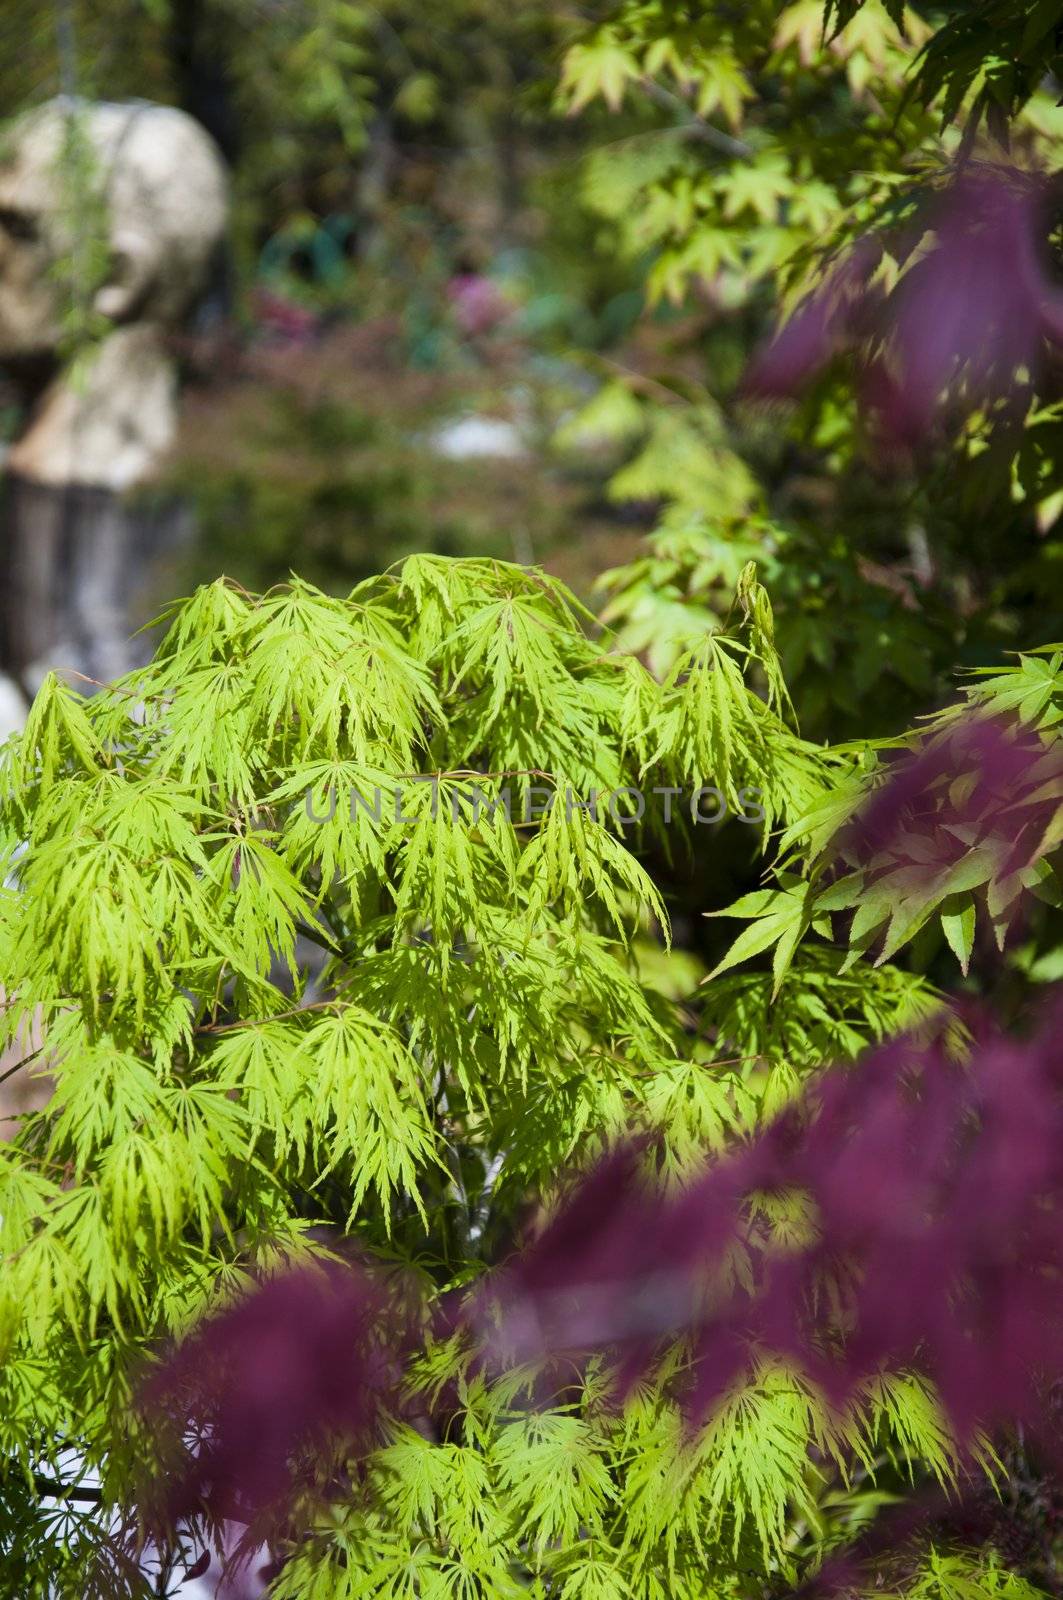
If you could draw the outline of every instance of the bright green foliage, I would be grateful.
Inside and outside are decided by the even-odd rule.
[[[992,129],[999,132],[1051,75],[1058,75],[1060,67],[1060,25],[1063,20],[1063,9],[1057,0],[976,0],[948,18],[924,51],[912,88],[927,104],[939,100],[946,120],[970,97],[973,125],[984,116]],[[840,27],[861,12],[865,0],[828,0],[826,17]],[[898,26],[903,24],[905,0],[888,0],[887,9]]]
[[[320,1250],[322,1224],[414,1268],[437,1291],[477,1279],[533,1196],[549,1203],[561,1171],[631,1124],[660,1131],[660,1176],[670,1182],[772,1113],[806,1072],[936,1008],[929,986],[886,965],[859,985],[830,959],[800,953],[773,1003],[767,978],[728,975],[691,997],[680,961],[670,985],[654,979],[667,942],[667,910],[638,856],[652,833],[577,808],[593,789],[717,786],[729,796],[755,780],[768,816],[789,827],[830,784],[835,765],[789,730],[765,593],[743,573],[733,633],[717,633],[663,683],[599,637],[556,581],[503,564],[418,557],[336,601],[299,582],[256,598],[221,580],[174,608],[152,665],[87,700],[51,677],[2,765],[5,887],[0,908],[5,1038],[33,1050],[54,1081],[53,1097],[0,1150],[2,1441],[7,1506],[0,1560],[5,1593],[145,1593],[120,1567],[104,1513],[71,1501],[64,1544],[41,1486],[83,1471],[100,1476],[104,1506],[122,1505],[147,1440],[129,1422],[130,1377],[150,1343],[240,1290],[251,1270]],[[799,1577],[909,1469],[950,1475],[952,1451],[926,1390],[913,1379],[886,1382],[851,1419],[833,1419],[793,1376],[766,1367],[684,1454],[675,1403],[648,1386],[619,1418],[602,1407],[605,1377],[595,1370],[552,1410],[531,1407],[528,1372],[474,1378],[463,1349],[430,1347],[420,1377],[429,1391],[456,1382],[459,1399],[444,1437],[398,1429],[359,1493],[333,1509],[274,1584],[278,1597],[557,1593],[569,1597],[706,1596]],[[766,1200],[748,1249],[802,1224],[791,1207]],[[694,853],[718,848],[726,832],[689,828]],[[762,673],[767,700],[746,684],[748,666]]]
[[[655,1130],[658,1176],[669,1184],[773,1116],[820,1066],[941,1013],[941,987],[968,970],[983,924],[1002,940],[1024,889],[1025,925],[1006,976],[1018,986],[1063,974],[1049,828],[1029,881],[1001,882],[977,849],[927,898],[900,882],[833,873],[840,828],[882,772],[880,755],[928,737],[897,734],[960,660],[991,659],[1023,632],[1015,616],[1059,581],[1045,532],[1059,515],[1060,408],[1035,400],[1003,455],[975,417],[935,480],[868,482],[850,394],[829,379],[785,425],[744,416],[734,392],[750,347],[859,232],[909,218],[962,139],[939,110],[1020,103],[1052,57],[1055,8],[975,5],[935,37],[918,14],[873,0],[824,13],[821,2],[680,5],[619,0],[582,25],[561,69],[560,107],[600,119],[606,142],[583,163],[578,196],[664,320],[675,305],[706,313],[699,372],[611,380],[566,427],[560,445],[604,441],[614,450],[611,498],[662,506],[644,557],[604,579],[606,636],[555,581],[510,566],[418,556],[339,602],[298,581],[257,598],[220,581],[175,608],[152,666],[89,700],[51,678],[0,768],[0,967],[6,996],[1,1037],[53,1077],[54,1094],[0,1153],[0,1499],[0,1590],[24,1596],[164,1593],[121,1554],[110,1523],[152,1446],[130,1423],[129,1382],[149,1347],[246,1286],[252,1271],[323,1249],[322,1228],[411,1265],[431,1293],[477,1281],[532,1204],[551,1205],[564,1170],[631,1125]],[[958,1468],[932,1393],[914,1374],[886,1374],[851,1417],[832,1417],[794,1374],[764,1365],[687,1449],[665,1378],[684,1369],[681,1349],[616,1418],[594,1368],[554,1407],[535,1409],[531,1373],[475,1377],[461,1348],[431,1346],[416,1378],[458,1395],[444,1430],[397,1428],[349,1495],[326,1509],[272,1587],[281,1600],[547,1595],[569,1600],[701,1600],[769,1593],[797,1582],[915,1478],[953,1482]],[[216,8],[207,39],[247,38],[232,60],[235,100],[252,135],[237,181],[253,215],[263,178],[326,212],[354,192],[301,171],[310,131],[319,168],[333,175],[386,124],[449,139],[453,85],[478,62],[477,116],[493,133],[510,128],[525,17],[484,4],[373,5],[300,3],[249,37],[242,3]],[[694,871],[757,844],[767,876],[709,904],[705,950],[667,950],[673,876],[657,871],[663,846]],[[932,1600],[1027,1600],[1032,1591],[993,1555],[942,1550],[876,1587]],[[1063,708],[1059,654],[1049,648],[969,680],[965,700],[1018,714],[1056,742]],[[763,826],[666,824],[654,801],[637,827],[630,789],[712,787],[738,812],[756,799]],[[763,1196],[730,1270],[748,1275],[753,1253],[809,1227],[792,1197]],[[1058,160],[1059,111],[1034,92],[1013,132],[1019,158]],[[179,6],[135,8],[155,71],[133,89],[175,92],[160,29]],[[102,1504],[46,1492],[80,1474],[100,1480]],[[555,37],[549,8],[528,8],[528,37]],[[829,750],[799,736],[790,692],[807,733],[861,738]]]
[[[920,937],[922,964],[943,938],[966,976],[980,928],[1003,950],[1015,924],[1025,922],[1030,941],[1021,960],[1050,976],[1059,946],[1058,910],[1063,906],[1063,890],[1057,870],[1063,838],[1063,771],[1060,736],[1063,713],[1063,650],[1053,644],[1021,655],[1013,667],[976,673],[961,701],[929,720],[926,728],[893,745],[918,750],[948,736],[960,715],[975,713],[1009,718],[1040,736],[1041,754],[1032,753],[1024,784],[1012,794],[991,795],[985,816],[948,829],[947,854],[940,858],[942,843],[912,835],[901,852],[870,855],[847,872],[843,831],[858,803],[880,783],[884,770],[872,745],[853,751],[853,771],[781,837],[774,886],[748,894],[726,910],[727,915],[751,919],[716,969],[718,973],[770,949],[777,989],[806,933],[844,942],[849,948],[839,971],[848,972],[869,955],[878,967]],[[936,784],[939,794],[959,798],[977,774],[955,766]],[[1011,863],[1011,849],[1025,830],[1028,844],[1020,867]],[[1028,808],[1033,801],[1042,807],[1034,834]]]
[[[602,579],[607,616],[622,642],[664,674],[684,647],[719,625],[743,562],[756,559],[775,600],[781,649],[805,731],[832,738],[890,733],[946,693],[955,663],[991,659],[1023,637],[1032,592],[1047,599],[1033,637],[1058,637],[1058,548],[1043,538],[1060,516],[1061,418],[1053,394],[1022,386],[1005,407],[977,414],[914,464],[876,462],[855,407],[849,373],[840,361],[789,412],[764,416],[742,401],[739,383],[751,355],[776,322],[825,279],[857,239],[873,232],[884,246],[875,284],[891,290],[918,259],[924,212],[964,148],[989,161],[1003,158],[1000,143],[969,143],[984,113],[1010,161],[1036,170],[1060,166],[1062,119],[1044,72],[1057,48],[1060,8],[996,2],[937,11],[875,0],[826,7],[821,0],[682,7],[615,0],[601,8],[565,58],[560,102],[585,117],[592,146],[583,164],[582,201],[630,264],[663,328],[657,370],[610,368],[608,382],[562,430],[558,443],[570,452],[592,440],[610,452],[610,495],[619,502],[657,501],[660,513],[644,554]],[[672,304],[685,314],[670,341],[663,312]]]
[[[896,221],[923,184],[933,182],[962,139],[951,118],[970,98],[981,116],[983,93],[1016,118],[1013,134],[1022,154],[1050,160],[1059,153],[1060,119],[1043,81],[1044,61],[1025,80],[1025,89],[1003,90],[1005,56],[1016,85],[1024,76],[1020,57],[1051,49],[1063,10],[1051,1],[1019,32],[1019,6],[994,0],[967,9],[953,24],[935,28],[923,9],[871,0],[825,7],[817,0],[780,5],[761,0],[740,9],[707,1],[684,20],[671,8],[637,0],[616,0],[609,18],[567,51],[559,91],[563,106],[577,112],[601,98],[610,109],[658,107],[671,115],[657,131],[590,155],[585,176],[585,198],[601,215],[613,217],[632,250],[655,247],[649,294],[681,300],[693,280],[720,281],[733,305],[765,278],[794,300],[822,276],[823,260],[871,222]],[[947,80],[944,121],[928,103]],[[984,48],[988,28],[1016,28],[997,36],[993,50]],[[975,35],[963,48],[957,44],[965,29]]]
[[[825,38],[820,0],[800,0],[786,7],[760,2],[740,9],[708,4],[686,26],[667,9],[637,0],[622,0],[610,21],[568,52],[560,92],[572,110],[601,97],[616,110],[624,97],[670,110],[670,125],[615,152],[608,146],[589,159],[585,180],[587,202],[620,224],[621,235],[632,249],[657,249],[648,284],[651,296],[681,300],[693,280],[724,278],[732,303],[760,279],[796,288],[825,246],[876,212],[890,181],[898,142],[931,153],[934,122],[914,106],[901,110],[907,70],[930,30],[914,12],[899,26],[878,0],[870,0],[830,42]]]
[[[1028,1583],[1002,1566],[998,1560],[992,1558],[973,1576],[969,1564],[960,1554],[934,1552],[918,1582],[909,1592],[915,1600],[972,1600],[998,1596],[1003,1600],[1030,1600],[1037,1591]]]

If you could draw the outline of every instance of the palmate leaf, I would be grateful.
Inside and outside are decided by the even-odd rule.
[[[453,687],[459,690],[466,676],[471,675],[487,685],[486,717],[489,724],[499,716],[509,695],[515,691],[528,696],[541,723],[549,713],[551,692],[567,674],[553,635],[558,625],[541,604],[540,597],[518,596],[500,598],[475,608],[454,631],[447,645],[464,663]]]
[[[219,1035],[210,1052],[210,1072],[215,1081],[229,1093],[238,1094],[248,1113],[248,1148],[260,1143],[271,1145],[282,1160],[292,1150],[301,1166],[306,1160],[310,1138],[319,1126],[319,1101],[311,1068],[312,1064],[304,1047],[305,1030],[295,1022],[276,1021],[253,1026],[234,1025]]]
[[[738,935],[728,952],[709,975],[708,983],[734,966],[769,949],[773,951],[772,970],[777,993],[799,943],[811,924],[815,905],[815,894],[812,884],[791,880],[786,887],[776,890],[755,891],[714,915],[749,916],[756,919]]]
[[[760,496],[747,466],[728,445],[720,412],[707,402],[696,409],[668,410],[652,415],[645,442],[639,453],[610,480],[609,497],[618,502],[673,496],[680,483],[685,503],[693,507],[710,505],[718,516],[739,515],[755,506]],[[703,226],[686,243],[663,255],[648,279],[651,294],[666,294],[677,273],[684,284],[693,271],[712,277],[726,260],[737,266],[734,244],[728,232]]]
[[[997,1553],[990,1548],[981,1552],[931,1550],[924,1568],[908,1591],[912,1600],[994,1600],[997,1595],[1003,1600],[1035,1600],[1042,1592],[1019,1574],[1005,1567]]]
[[[475,945],[466,950],[460,964],[438,947],[420,940],[398,944],[362,960],[351,984],[350,994],[407,1032],[411,1047],[423,1061],[447,1063],[465,1097],[481,1101],[512,1073],[525,1083],[535,1052],[543,1046],[552,1054],[562,1048],[561,1011],[566,999],[549,946],[542,940],[531,941],[518,924],[496,915],[489,924],[490,939],[481,952]],[[539,1010],[534,1022],[525,1008],[533,998]]]
[[[247,693],[247,680],[237,663],[211,663],[182,675],[158,714],[165,717],[167,736],[158,753],[159,771],[200,797],[216,796],[221,802],[247,806],[253,801],[257,778],[256,746],[253,736],[253,716]]]
[[[721,1151],[731,1139],[752,1125],[754,1102],[740,1076],[696,1062],[684,1061],[662,1066],[645,1084],[642,1104],[646,1125],[662,1134],[658,1157],[661,1175],[671,1182],[682,1181],[703,1165],[707,1152]]]
[[[97,740],[79,697],[51,672],[44,680],[31,708],[12,763],[12,796],[36,789],[38,784],[48,786],[64,768],[74,765],[90,773],[96,772],[100,752]]]
[[[815,1400],[786,1375],[766,1372],[756,1386],[745,1389],[721,1410],[699,1445],[694,1487],[710,1528],[729,1529],[736,1553],[747,1521],[752,1525],[763,1550],[782,1555],[788,1507],[809,1505],[806,1472],[809,1445],[818,1433]]]
[[[849,24],[860,12],[869,5],[869,0],[827,0],[821,12],[825,26],[834,25],[835,30],[839,32]],[[883,0],[883,7],[898,29],[903,26],[905,18],[905,0]]]
[[[400,788],[400,805],[404,819],[393,867],[395,914],[399,926],[414,932],[428,928],[441,951],[445,970],[454,938],[491,936],[483,923],[482,912],[511,905],[516,884],[519,849],[513,823],[505,810],[495,804],[497,784],[432,776]]]
[[[751,971],[714,979],[706,994],[706,1023],[714,1030],[716,1053],[738,1057],[737,1069],[754,1082],[765,1068],[769,1074],[780,1068],[791,1069],[791,1088],[797,1090],[803,1074],[827,1061],[854,1059],[868,1046],[941,1015],[944,999],[924,978],[889,965],[846,972],[839,952],[802,946],[777,990],[770,974]]]
[[[954,1485],[959,1467],[956,1445],[930,1384],[914,1373],[890,1374],[873,1385],[869,1394],[871,1427],[878,1430],[890,1453],[912,1478],[918,1467],[929,1470],[942,1485]]]
[[[664,682],[660,707],[648,730],[652,753],[647,764],[696,775],[698,783],[717,783],[730,806],[741,810],[740,788],[762,771],[767,742],[765,732],[770,719],[765,707],[748,688],[733,649],[709,636],[696,651],[681,656]]]
[[[79,1162],[88,1164],[104,1146],[163,1115],[167,1093],[152,1065],[130,1050],[119,1049],[107,1038],[93,1040],[79,1024],[79,1019],[67,1019],[49,1032],[55,1053],[50,1066],[56,1082],[48,1118],[49,1150],[54,1154],[76,1151]]]
[[[105,994],[112,995],[115,1010],[129,1006],[137,1018],[145,1015],[150,980],[159,985],[166,980],[158,925],[154,919],[156,900],[131,854],[86,830],[39,846],[20,873],[25,899],[20,902],[12,944],[12,971],[18,975],[38,974],[45,992],[64,992],[82,996],[95,1015]],[[184,882],[188,897],[180,911],[174,906],[176,932],[187,932],[187,907],[201,898],[195,878],[189,871]],[[189,945],[182,939],[173,954],[188,954]]]
[[[392,1034],[381,1028],[377,1018],[355,1006],[344,1006],[324,1015],[312,1024],[305,1038],[319,1108],[331,1114],[332,1165],[346,1158],[352,1162],[351,1216],[357,1211],[368,1190],[375,1189],[386,1211],[395,1192],[407,1194],[424,1214],[417,1181],[419,1173],[436,1158],[434,1133],[429,1123],[422,1078],[415,1061]]]
[[[283,727],[301,752],[337,756],[341,744],[359,760],[368,760],[376,749],[388,750],[400,766],[410,765],[416,735],[424,718],[439,714],[438,703],[427,671],[412,657],[387,612],[359,608],[337,622],[333,608],[300,594],[300,606],[277,606],[263,629],[253,631],[246,665],[262,686],[259,699],[251,704],[261,717],[264,729]]]
[[[968,701],[997,713],[1015,712],[1022,723],[1045,729],[1054,727],[1063,720],[1063,647],[1049,645],[1019,656],[1017,664],[1001,672],[994,669],[979,669],[974,672],[964,691]]]
[[[500,1483],[522,1513],[521,1530],[540,1548],[558,1540],[563,1546],[573,1542],[582,1526],[592,1533],[601,1526],[601,1516],[615,1493],[605,1464],[595,1449],[594,1435],[588,1423],[579,1417],[548,1413],[502,1427],[494,1444],[493,1455],[498,1465]]]
[[[161,677],[167,667],[183,676],[193,667],[209,660],[219,661],[226,658],[242,634],[252,610],[252,597],[223,578],[199,589],[190,597],[172,602],[149,626],[154,627],[168,620],[169,624],[156,652],[154,662],[155,675]]]
[[[631,1457],[626,1493],[632,1523],[627,1539],[670,1539],[675,1546],[681,1533],[691,1540],[703,1563],[711,1564],[710,1547],[717,1541],[736,1555],[748,1533],[771,1562],[785,1562],[786,1513],[793,1506],[812,1508],[807,1476],[809,1447],[822,1442],[827,1430],[817,1401],[784,1373],[766,1370],[759,1379],[726,1401],[715,1421],[700,1433],[692,1448],[684,1448],[684,1423],[676,1410],[664,1410],[648,1425],[632,1427],[628,1440]]]
[[[684,60],[683,74],[696,78],[697,84],[696,107],[702,117],[719,111],[734,130],[741,127],[745,103],[753,97],[746,74],[733,53],[725,49],[704,52]]]
[[[628,48],[610,30],[604,29],[588,43],[573,46],[566,56],[563,64],[559,92],[571,112],[578,112],[597,96],[601,96],[612,110],[618,109],[630,84],[637,81],[640,75],[639,64]]]
[[[533,917],[543,914],[548,906],[559,905],[563,915],[575,915],[591,896],[600,899],[617,933],[624,935],[624,898],[653,916],[668,940],[668,919],[664,904],[650,878],[610,830],[567,792],[554,800],[544,825],[537,832],[521,859],[521,873],[526,878],[529,909]]]
[[[592,1556],[587,1556],[570,1562],[563,1570],[564,1574],[560,1592],[565,1600],[626,1600],[631,1591],[630,1581],[620,1564],[613,1560]]]
[[[411,1529],[415,1527],[433,1536],[450,1473],[448,1451],[432,1444],[412,1428],[402,1427],[396,1441],[379,1452],[375,1460],[384,1478],[384,1496],[394,1511],[400,1527]],[[482,1473],[485,1464],[480,1456],[479,1465]]]
[[[208,875],[212,891],[212,912],[217,923],[225,930],[221,937],[240,950],[246,963],[265,974],[277,958],[293,966],[296,921],[314,921],[304,890],[273,846],[274,838],[263,830],[255,832],[244,830],[224,838],[211,858]]]

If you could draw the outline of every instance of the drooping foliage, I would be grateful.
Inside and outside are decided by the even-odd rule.
[[[461,1290],[508,1244],[530,1198],[547,1202],[561,1172],[627,1126],[657,1130],[662,1180],[672,1182],[785,1100],[805,1069],[932,1011],[934,994],[916,977],[882,966],[856,993],[834,959],[810,955],[805,989],[789,980],[777,1010],[760,980],[721,979],[718,1010],[669,999],[653,976],[668,913],[638,857],[656,827],[677,850],[722,848],[728,832],[665,819],[654,790],[757,790],[767,819],[792,826],[827,793],[843,761],[804,744],[742,677],[750,658],[776,673],[765,634],[744,626],[661,685],[634,659],[589,636],[569,596],[554,581],[499,564],[416,558],[336,602],[299,583],[256,599],[221,581],[174,609],[151,667],[86,699],[53,678],[5,758],[4,1027],[52,1076],[52,1096],[3,1149],[5,1482],[40,1485],[78,1475],[110,1506],[128,1505],[152,1436],[128,1425],[131,1386],[147,1351],[279,1264],[326,1256],[340,1233],[383,1261],[404,1262],[434,1294]],[[644,1476],[678,1424],[673,1404],[649,1391],[622,1423],[604,1418],[593,1378],[543,1414],[528,1412],[527,1372],[492,1383],[464,1372],[465,1353],[445,1341],[428,1347],[426,1377],[445,1398],[436,1420],[397,1432],[371,1475],[380,1492],[345,1499],[334,1528],[282,1570],[276,1593],[399,1592],[414,1560],[427,1583],[508,1589],[519,1571],[574,1592],[606,1584],[649,1594],[739,1581],[733,1561],[796,1574],[787,1509],[838,1492],[835,1468],[809,1479],[806,1456],[828,1425],[811,1390],[768,1376],[742,1401],[744,1445],[717,1427],[686,1484]],[[23,1491],[12,1504],[21,1532],[5,1557],[24,1583],[117,1584],[107,1519],[69,1498],[70,1540],[56,1543],[53,1506]],[[951,1449],[931,1409],[898,1430],[876,1403],[863,1419],[885,1449],[946,1471]],[[629,821],[636,791],[650,797],[641,831]]]

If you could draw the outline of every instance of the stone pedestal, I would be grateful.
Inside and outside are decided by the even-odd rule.
[[[172,501],[162,505],[122,496],[110,489],[83,485],[50,486],[9,472],[0,485],[0,670],[32,697],[47,670],[67,668],[103,683],[130,670],[149,655],[147,642],[128,638],[132,628],[141,621],[154,563],[162,552],[172,552],[190,532],[188,510]]]

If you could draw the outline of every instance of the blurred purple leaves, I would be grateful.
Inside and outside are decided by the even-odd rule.
[[[576,1190],[561,1221],[507,1267],[498,1286],[509,1329],[520,1332],[522,1356],[613,1346],[620,1353],[621,1390],[649,1369],[667,1339],[686,1338],[694,1358],[684,1404],[696,1426],[763,1355],[793,1362],[842,1411],[880,1372],[915,1367],[933,1379],[961,1444],[973,1445],[978,1431],[1019,1420],[1036,1432],[1045,1388],[1063,1365],[1063,1043],[1059,1013],[1051,1013],[1034,1039],[1018,1043],[989,1035],[960,1063],[942,1041],[894,1040],[852,1069],[837,1069],[823,1077],[809,1100],[787,1112],[743,1149],[712,1167],[678,1196],[652,1195],[638,1177],[632,1151],[615,1153]],[[752,1284],[727,1281],[726,1251],[750,1235],[749,1201],[759,1194],[800,1196],[813,1225],[808,1243],[776,1249],[763,1240]],[[582,1284],[575,1283],[565,1241],[578,1236]]]
[[[861,326],[861,318],[872,297],[868,284],[881,258],[881,245],[869,238],[859,241],[846,259],[819,290],[807,297],[754,359],[745,381],[746,392],[753,398],[781,401],[792,398],[815,377],[832,357],[854,341]]]
[[[160,1515],[169,1523],[204,1511],[214,1519],[240,1521],[261,1530],[285,1516],[304,1487],[316,1488],[323,1464],[361,1455],[378,1443],[384,1406],[394,1395],[413,1345],[408,1301],[361,1264],[336,1263],[295,1267],[263,1281],[249,1295],[200,1323],[187,1339],[167,1354],[143,1386],[141,1406],[160,1431],[169,1468]]]
[[[644,1144],[614,1150],[577,1185],[553,1221],[470,1301],[465,1316],[491,1364],[607,1353],[615,1365],[617,1400],[648,1375],[669,1344],[684,1339],[691,1357],[679,1396],[695,1429],[765,1356],[792,1363],[843,1413],[882,1372],[916,1368],[933,1380],[961,1449],[976,1450],[981,1433],[1019,1423],[1053,1460],[1061,1448],[1051,1429],[1042,1437],[1047,1395],[1063,1366],[1063,1013],[1057,1005],[1028,1041],[987,1034],[963,1062],[939,1038],[894,1040],[855,1066],[827,1072],[808,1098],[678,1193],[663,1193],[648,1181]],[[307,1453],[339,1440],[348,1459],[374,1446],[384,1408],[397,1406],[404,1340],[360,1269],[341,1268],[324,1281],[303,1271],[277,1278],[197,1331],[163,1367],[145,1397],[150,1413],[197,1418],[200,1443],[168,1499],[171,1516],[189,1515],[205,1502],[216,1514],[255,1522],[257,1543],[263,1510],[291,1515],[298,1503]],[[756,1197],[799,1197],[810,1224],[802,1241],[777,1246],[757,1218]],[[726,1270],[731,1251],[752,1246],[753,1273],[735,1276]],[[390,1349],[368,1330],[390,1329]]]
[[[929,202],[908,239],[894,253],[910,260],[921,241],[931,240],[889,293],[874,273],[883,253],[883,238],[863,238],[823,286],[808,297],[752,362],[745,386],[750,397],[771,400],[793,398],[843,349],[857,352],[860,404],[875,434],[887,448],[912,448],[935,430],[950,394],[960,394],[967,412],[1008,396],[1023,373],[1029,379],[1041,365],[1045,340],[1063,340],[1063,288],[1053,282],[1045,262],[1049,193],[1045,180],[1008,166],[969,162]]]

